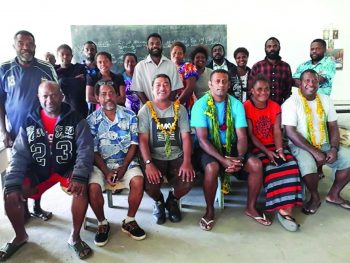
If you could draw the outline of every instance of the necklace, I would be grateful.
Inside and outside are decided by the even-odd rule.
[[[151,101],[147,101],[146,105],[147,105],[151,112],[151,118],[155,121],[157,129],[159,129],[164,136],[165,138],[165,151],[166,157],[169,157],[171,153],[171,148],[170,135],[175,132],[177,125],[177,124],[179,117],[180,101],[176,100],[173,105],[174,115],[174,120],[169,129],[165,129],[163,125],[161,124],[156,112],[153,106]]]
[[[310,144],[319,149],[321,148],[321,144],[326,140],[328,143],[328,139],[326,127],[325,113],[320,99],[318,95],[316,93],[316,112],[318,117],[319,123],[320,138],[319,143],[316,142],[316,138],[315,134],[314,125],[312,119],[312,111],[307,102],[307,100],[302,94],[300,89],[299,88],[298,93],[301,98],[304,110],[306,116],[307,134],[307,139]]]

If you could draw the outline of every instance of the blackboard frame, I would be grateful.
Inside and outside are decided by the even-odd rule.
[[[106,51],[111,53],[113,62],[116,66],[116,71],[123,71],[122,58],[126,52],[131,52],[136,53],[139,61],[143,59],[148,55],[146,47],[146,40],[148,35],[155,32],[161,34],[163,41],[163,54],[169,58],[170,46],[175,41],[180,41],[184,42],[187,48],[186,56],[189,55],[194,46],[201,44],[207,47],[210,55],[211,46],[217,43],[222,44],[226,49],[227,43],[227,25],[219,24],[215,25],[71,25],[72,48],[75,62],[82,63],[83,59],[82,53],[83,45],[86,41],[90,40],[96,43],[98,51]]]

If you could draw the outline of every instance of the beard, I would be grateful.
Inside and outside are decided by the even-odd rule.
[[[162,55],[163,48],[161,47],[158,49],[148,49],[148,51],[151,56],[159,57],[163,56]]]
[[[265,51],[266,55],[266,57],[272,60],[275,60],[279,58],[279,50],[277,51],[273,51],[269,52]]]
[[[320,55],[322,54],[318,55],[317,54],[314,58],[311,54],[310,56],[311,60],[315,62],[318,62],[324,58],[324,54]]]
[[[33,59],[35,54],[34,52],[27,52],[24,54],[23,54],[19,52],[17,54],[18,59],[22,62],[26,64],[30,63]]]

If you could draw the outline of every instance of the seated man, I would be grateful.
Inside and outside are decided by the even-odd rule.
[[[138,147],[137,116],[130,110],[117,104],[117,93],[116,89],[111,82],[98,82],[95,86],[95,90],[96,98],[102,107],[88,116],[87,120],[94,138],[95,165],[89,181],[89,202],[98,220],[98,231],[95,237],[95,244],[98,246],[104,246],[108,241],[109,225],[105,218],[103,208],[104,200],[101,192],[107,188],[112,189],[129,188],[130,190],[128,201],[129,205],[127,216],[122,223],[122,231],[129,234],[134,240],[143,240],[146,236],[144,230],[140,228],[135,220],[135,216],[143,196],[143,175],[138,163],[137,152]]]
[[[147,179],[145,182],[145,191],[155,202],[153,214],[157,224],[162,224],[166,221],[165,208],[169,211],[168,217],[171,222],[178,222],[182,220],[179,208],[178,200],[190,191],[195,175],[191,162],[191,144],[190,131],[188,119],[188,114],[185,108],[178,100],[175,102],[170,101],[171,87],[170,78],[165,74],[157,74],[152,82],[154,99],[147,102],[140,110],[138,114],[139,120],[139,127],[140,150],[143,159],[144,169]],[[175,188],[169,192],[169,195],[165,203],[160,188],[165,175],[168,182]]]
[[[301,175],[311,195],[310,200],[304,205],[303,212],[306,214],[315,214],[321,203],[320,196],[318,192],[318,179],[317,168],[325,164],[333,169],[335,173],[335,179],[333,184],[326,197],[326,202],[337,205],[346,209],[350,209],[350,202],[341,198],[340,193],[350,180],[350,150],[339,145],[339,131],[337,123],[337,116],[333,105],[328,95],[317,94],[319,83],[319,75],[312,69],[307,69],[300,75],[300,88],[297,93],[292,95],[282,106],[282,123],[285,127],[289,142],[291,151],[298,162]]]
[[[203,186],[206,203],[206,212],[200,221],[200,227],[204,230],[211,230],[214,224],[214,202],[220,171],[224,173],[223,191],[229,190],[230,174],[234,174],[244,180],[249,172],[248,181],[248,199],[245,214],[263,225],[271,225],[271,221],[263,214],[261,216],[255,207],[257,198],[261,188],[263,179],[262,166],[260,160],[252,155],[246,155],[247,151],[247,137],[246,130],[247,124],[244,109],[242,103],[227,93],[229,88],[229,76],[227,70],[219,69],[212,72],[208,84],[210,89],[208,93],[201,98],[194,104],[191,114],[191,126],[195,128],[201,150],[201,154],[196,154],[198,158],[198,163],[204,171],[204,179]]]
[[[41,106],[35,110],[27,117],[26,124],[22,127],[13,147],[12,158],[5,180],[4,189],[4,200],[6,212],[16,234],[15,238],[0,249],[0,262],[8,258],[27,242],[28,238],[24,225],[24,198],[38,198],[49,188],[58,182],[72,194],[72,204],[71,208],[73,220],[73,229],[67,244],[74,249],[80,259],[88,257],[92,252],[91,248],[80,238],[80,230],[86,213],[88,202],[86,187],[93,163],[93,142],[89,127],[86,122],[80,115],[73,111],[69,105],[62,102],[64,96],[57,82],[45,81],[39,85],[38,96]]]

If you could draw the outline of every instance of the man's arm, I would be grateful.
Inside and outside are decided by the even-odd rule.
[[[187,182],[192,182],[195,176],[195,173],[191,162],[192,148],[191,136],[189,132],[185,132],[181,133],[182,142],[183,142],[182,146],[183,150],[183,162],[179,170],[179,176],[183,177],[182,178],[182,181]]]
[[[339,149],[339,143],[340,139],[339,130],[337,123],[337,121],[332,121],[334,122],[329,122],[327,123],[328,125],[329,143],[331,148],[330,149],[327,153],[326,158],[327,163],[333,163],[337,158],[337,153]]]
[[[244,156],[247,152],[247,144],[248,144],[246,128],[238,128],[236,129],[237,141],[237,146],[238,156]]]
[[[0,105],[0,137],[2,141],[3,142],[5,147],[8,148],[12,146],[13,145],[13,141],[11,140],[10,135],[7,131],[6,128],[5,119],[6,113],[4,103],[1,102]]]

